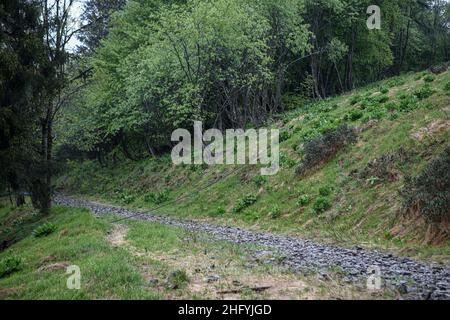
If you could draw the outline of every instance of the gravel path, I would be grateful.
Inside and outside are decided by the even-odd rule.
[[[139,212],[121,208],[105,206],[82,200],[76,200],[71,198],[58,196],[55,200],[57,204],[66,206],[87,208],[97,215],[113,214],[125,218],[129,217],[133,219],[150,221],[172,226],[181,227],[189,231],[200,232],[205,232],[213,236],[217,239],[242,244],[255,244],[276,249],[283,257],[282,264],[297,270],[316,270],[322,277],[327,277],[327,270],[332,267],[340,267],[346,275],[344,280],[350,283],[363,281],[367,280],[369,268],[377,267],[381,272],[382,281],[390,286],[394,286],[402,293],[405,298],[422,299],[450,300],[450,270],[444,266],[438,265],[421,263],[407,258],[396,257],[389,253],[376,251],[367,251],[360,248],[348,249],[329,245],[325,245],[299,238],[260,232],[254,232],[232,227],[218,226],[196,221],[182,220],[165,216],[154,215],[147,213],[134,217]]]

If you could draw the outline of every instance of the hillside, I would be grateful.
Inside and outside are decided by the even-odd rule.
[[[124,161],[105,167],[94,161],[69,162],[56,181],[57,189],[61,193],[129,207],[149,210],[158,206],[157,214],[210,221],[216,223],[287,234],[342,245],[390,249],[401,255],[432,259],[449,263],[450,242],[448,225],[430,226],[421,216],[403,216],[400,212],[403,199],[399,193],[407,176],[416,176],[449,145],[450,132],[450,71],[436,76],[428,72],[412,73],[382,81],[344,95],[313,103],[306,102],[293,94],[284,98],[287,111],[266,125],[281,128],[281,171],[273,177],[261,177],[257,167],[249,167],[230,175],[237,168],[228,166],[173,166],[169,155],[140,161]],[[302,162],[305,143],[343,124],[356,128],[357,140],[314,168],[300,174],[298,169]],[[206,189],[196,193],[197,188],[207,185],[216,182]]]

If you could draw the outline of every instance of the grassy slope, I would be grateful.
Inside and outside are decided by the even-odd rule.
[[[449,143],[449,130],[439,130],[419,141],[411,136],[433,123],[449,120],[450,90],[450,71],[440,75],[428,84],[434,93],[423,100],[413,98],[414,93],[426,88],[429,75],[424,73],[410,74],[376,83],[355,92],[310,105],[304,106],[293,97],[288,102],[292,110],[284,115],[282,121],[271,125],[281,127],[283,132],[282,153],[282,171],[277,175],[266,180],[258,178],[258,168],[249,168],[243,173],[233,176],[186,201],[160,209],[160,213],[192,218],[210,219],[218,223],[227,223],[252,228],[292,234],[342,244],[359,244],[387,248],[406,255],[447,259],[450,255],[450,240],[436,247],[424,244],[426,226],[419,220],[401,220],[397,214],[402,201],[397,191],[402,187],[404,174],[416,174]],[[157,205],[150,194],[167,193],[170,199],[190,192],[198,186],[234,169],[229,167],[174,167],[167,156],[162,158],[122,164],[113,168],[102,168],[95,162],[71,163],[69,171],[57,180],[58,187],[66,192],[138,208],[151,208]],[[324,131],[345,122],[357,127],[367,123],[372,119],[377,119],[377,123],[361,134],[357,144],[349,147],[319,169],[302,178],[295,175],[295,169],[301,161],[301,144]],[[391,182],[372,183],[364,179],[357,179],[350,173],[363,170],[369,162],[402,146],[411,154],[410,160],[396,164],[401,178]],[[325,197],[332,203],[332,208],[325,213],[317,214],[312,210],[320,192],[325,187],[333,191]],[[231,213],[239,199],[248,194],[257,195],[258,202],[238,214]],[[300,197],[305,195],[311,199],[306,205],[299,204]],[[354,121],[347,119],[356,110],[360,110]]]
[[[222,298],[247,299],[323,299],[393,298],[393,292],[368,293],[363,285],[355,286],[346,284],[338,270],[330,270],[331,281],[320,281],[313,275],[300,275],[281,268],[263,263],[264,259],[278,258],[272,255],[261,257],[260,261],[248,254],[249,247],[211,241],[203,235],[193,234],[176,228],[172,228],[146,222],[128,221],[120,225],[110,225],[111,217],[97,219],[85,210],[56,208],[43,220],[54,223],[58,229],[47,237],[34,238],[30,231],[43,222],[37,223],[38,218],[30,207],[18,210],[12,208],[4,202],[0,202],[0,240],[10,239],[11,234],[20,230],[20,236],[16,238],[16,243],[0,254],[0,299],[201,299]],[[81,290],[68,290],[66,284],[68,276],[65,272],[67,265],[79,265],[81,273]],[[1,275],[2,264],[11,256],[21,260],[20,268],[7,275]],[[246,288],[270,286],[269,290],[258,294]],[[240,293],[219,294],[218,292],[232,289],[242,289]],[[209,282],[208,277],[219,276],[217,282]],[[27,235],[23,230],[29,230]]]

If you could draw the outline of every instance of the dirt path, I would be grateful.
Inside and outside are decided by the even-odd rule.
[[[204,232],[213,236],[217,239],[242,244],[253,244],[270,248],[276,249],[283,258],[278,262],[301,272],[308,272],[313,271],[325,276],[328,270],[338,268],[344,272],[346,281],[350,283],[355,282],[367,281],[371,269],[380,270],[382,282],[387,286],[397,288],[405,298],[426,299],[443,299],[450,300],[450,270],[444,266],[438,265],[421,263],[407,258],[396,257],[391,254],[377,251],[366,251],[359,248],[349,249],[320,244],[315,242],[292,237],[260,232],[254,232],[232,227],[219,226],[206,223],[179,219],[147,213],[136,216],[139,212],[117,207],[105,206],[82,200],[76,200],[71,198],[58,196],[55,200],[56,204],[72,207],[81,207],[89,209],[98,216],[110,214],[125,218],[149,221],[182,228],[192,232]]]

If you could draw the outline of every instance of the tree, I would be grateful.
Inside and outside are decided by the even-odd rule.
[[[35,152],[34,137],[37,120],[34,112],[40,107],[36,98],[43,88],[42,81],[45,77],[45,70],[42,66],[44,59],[43,35],[40,20],[39,2],[34,1],[17,0],[19,1],[7,1],[0,5],[0,63],[2,67],[0,71],[0,178],[15,195],[17,205],[22,205],[24,201],[23,192],[28,189],[29,177],[29,172],[35,158]]]

